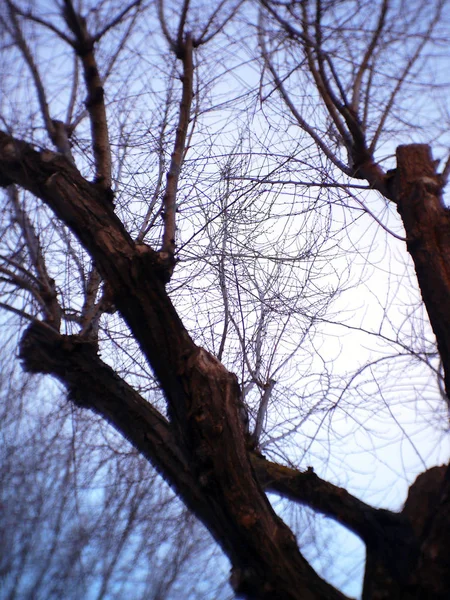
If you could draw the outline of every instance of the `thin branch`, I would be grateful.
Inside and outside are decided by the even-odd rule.
[[[31,261],[35,270],[39,284],[39,295],[41,299],[41,305],[46,317],[46,322],[53,326],[58,331],[61,324],[61,308],[58,300],[56,284],[54,279],[49,276],[39,238],[27,214],[20,205],[18,191],[16,185],[8,186],[8,195],[14,211],[17,222],[21,228]]]
[[[389,0],[383,0],[378,21],[377,26],[360,65],[353,84],[353,93],[351,105],[354,112],[357,113],[359,108],[361,84],[366,71],[384,27],[386,19],[386,15],[388,10]]]
[[[370,145],[369,152],[373,155],[379,139],[383,131],[384,126],[389,115],[395,100],[404,83],[407,76],[420,56],[423,49],[429,40],[431,34],[435,27],[440,21],[442,10],[446,0],[442,0],[439,4],[434,17],[430,23],[425,34],[423,36],[421,41],[418,45],[415,52],[407,62],[403,71],[399,76],[396,84],[387,102]]]
[[[450,174],[450,155],[449,155],[445,163],[444,168],[442,172],[442,177],[444,182],[447,182],[448,178]]]
[[[114,18],[108,23],[98,32],[92,36],[93,41],[97,42],[111,29],[117,25],[122,22],[123,18],[135,7],[139,7],[143,0],[136,0],[131,3],[126,7]]]
[[[264,424],[266,417],[269,403],[272,393],[272,391],[276,383],[275,379],[270,379],[268,383],[264,387],[264,391],[258,410],[255,427],[253,435],[257,444],[258,444],[260,438],[263,430]]]
[[[46,324],[39,320],[35,317],[25,312],[24,310],[15,308],[15,307],[10,304],[4,303],[0,301],[0,308],[12,313],[31,322],[36,322],[42,325]]]
[[[378,225],[379,225],[390,235],[401,241],[406,242],[406,238],[397,234],[386,226],[366,205],[366,204],[357,198],[354,194],[347,190],[350,197],[357,202],[368,215],[375,220]]]
[[[181,9],[181,13],[178,26],[177,39],[177,52],[184,52],[184,46],[185,42],[184,38],[185,34],[185,29],[190,0],[184,0],[183,5]]]
[[[272,185],[291,185],[305,187],[336,188],[344,190],[351,189],[371,190],[372,189],[369,185],[356,184],[316,182],[312,182],[283,179],[278,180],[270,179],[264,177],[238,176],[234,176],[230,179],[255,182]]]
[[[105,84],[111,74],[114,65],[120,53],[123,49],[131,33],[135,23],[138,14],[137,10],[130,21],[128,26],[121,39],[115,51],[109,60],[104,72],[103,80],[103,84]],[[73,131],[78,125],[89,113],[86,109],[81,111],[71,123],[70,128]],[[78,68],[78,64],[76,61],[76,68]],[[76,60],[78,57],[76,54]]]
[[[190,474],[190,470],[175,440],[169,423],[164,417],[113,371],[98,355],[95,345],[79,336],[62,336],[42,323],[28,317],[35,324],[27,331],[21,343],[21,356],[25,363],[25,368],[32,372],[48,373],[54,375],[66,386],[73,401],[95,411],[108,421],[163,473],[164,477],[180,492],[189,505],[192,501],[202,502],[196,479]],[[76,352],[77,348],[84,350]]]
[[[14,29],[13,37],[30,71],[35,87],[42,116],[44,121],[44,125],[53,143],[54,140],[54,127],[50,116],[48,104],[45,91],[39,71],[23,35],[17,19],[17,9],[11,1],[7,0],[10,18]]]
[[[34,278],[27,273],[23,277],[6,268],[0,265],[0,273],[5,276],[0,277],[0,280],[4,283],[11,284],[23,290],[30,292],[37,301],[41,307],[45,306],[44,300],[42,298],[39,293],[39,282]]]
[[[336,127],[347,147],[350,145],[349,135],[339,115],[342,111],[343,105],[336,96],[329,82],[329,78],[325,70],[325,62],[326,56],[322,48],[321,9],[321,4],[320,0],[316,0],[316,17],[314,26],[315,34],[315,40],[313,41],[310,36],[308,31],[307,10],[306,3],[303,3],[302,8],[303,15],[304,49],[306,54],[310,71],[313,76],[316,86]],[[333,76],[337,79],[337,75],[332,67]],[[330,58],[327,62],[332,65]],[[313,50],[317,58],[315,61]],[[339,82],[338,87],[342,89]],[[345,93],[343,100],[345,103]]]
[[[364,132],[359,121],[357,113],[349,106],[345,91],[331,59],[322,49],[322,32],[321,19],[322,13],[321,0],[316,0],[315,43],[310,42],[305,45],[305,51],[309,57],[308,62],[319,92],[331,117],[341,136],[344,143],[347,148],[352,165],[359,159],[363,164],[368,159]],[[328,66],[341,95],[342,103],[336,96],[329,82],[329,78],[325,70],[325,62]],[[308,42],[306,5],[303,5],[305,36]],[[317,70],[310,46],[316,51],[318,69]],[[347,130],[342,124],[339,114],[343,117]]]
[[[73,77],[71,89],[70,98],[68,105],[66,116],[66,123],[70,125],[72,122],[75,106],[77,95],[79,80],[79,65],[78,56],[74,53],[73,60],[74,63],[73,68]]]
[[[158,0],[158,15],[163,34],[167,41],[172,51],[176,51],[176,43],[172,38],[169,31],[164,13],[164,0]]]
[[[173,90],[173,86],[169,84],[164,104],[163,114],[160,127],[157,152],[158,156],[158,171],[156,184],[150,201],[147,210],[136,238],[136,242],[142,242],[154,223],[155,217],[151,219],[156,204],[160,195],[163,181],[165,164],[164,153],[164,139],[169,119],[169,111],[171,104]],[[174,65],[170,75],[169,82],[173,82],[176,66]]]
[[[219,260],[218,270],[219,272],[219,284],[223,302],[224,312],[223,327],[219,349],[217,355],[218,360],[222,361],[230,320],[230,309],[228,291],[225,272],[225,256],[226,244],[228,240],[228,216],[226,210],[224,211],[224,231],[222,237],[222,251]],[[228,201],[230,193],[229,189],[230,181],[229,177],[227,175],[226,180],[225,203],[225,210]]]
[[[180,55],[176,56],[183,62],[182,89],[182,97],[180,103],[179,113],[175,141],[168,174],[166,188],[163,200],[163,208],[164,228],[161,248],[161,252],[167,253],[169,257],[174,257],[175,251],[176,213],[177,208],[176,203],[177,190],[183,162],[193,95],[193,46],[191,34],[188,32],[179,50]]]
[[[263,58],[266,65],[271,73],[274,80],[275,84],[285,103],[298,124],[314,141],[318,147],[322,150],[326,157],[344,173],[350,176],[352,175],[352,170],[339,159],[330,149],[316,132],[314,128],[307,123],[295,106],[286,90],[281,80],[268,55],[262,31],[262,23],[260,19],[260,24],[258,36]]]
[[[15,12],[26,19],[36,23],[48,29],[54,33],[65,42],[74,48],[75,41],[70,38],[63,32],[55,26],[50,22],[43,19],[35,15],[31,11],[24,11],[14,4],[9,0],[8,1],[9,4],[14,7]]]
[[[201,34],[194,41],[194,48],[207,43],[223,30],[227,23],[235,16],[239,9],[246,0],[240,0],[232,9],[228,16],[222,20],[222,22],[212,31],[208,34],[209,29],[213,23],[215,18],[225,4],[226,4],[227,0],[221,0],[221,1],[208,20]]]
[[[94,52],[94,39],[90,36],[85,19],[75,11],[72,0],[64,0],[64,6],[63,15],[69,28],[70,28],[76,39],[75,49],[82,63],[87,93],[86,106],[90,119],[92,143],[95,167],[95,180],[99,187],[109,193],[111,189],[111,155],[107,120],[104,96],[104,91]]]
[[[374,508],[353,496],[343,488],[334,485],[318,477],[310,466],[305,472],[282,465],[271,462],[254,452],[251,456],[252,465],[261,484],[265,490],[277,493],[284,497],[307,506],[333,519],[360,537],[368,548],[384,548],[386,561],[395,561],[391,566],[395,568],[395,562],[401,561],[407,546],[413,543],[413,532],[407,519],[402,515],[387,510]]]
[[[100,303],[96,303],[96,301],[102,280],[98,270],[94,267],[92,267],[88,277],[84,292],[85,298],[81,312],[81,318],[80,323],[82,326],[82,334],[85,334],[89,330],[97,340],[98,328],[98,322],[101,315],[99,308]]]

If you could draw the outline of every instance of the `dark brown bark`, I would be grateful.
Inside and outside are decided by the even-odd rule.
[[[23,337],[20,354],[28,370],[53,374],[65,384],[73,401],[102,415],[155,464],[188,505],[206,525],[232,561],[236,592],[248,598],[287,599],[332,599],[345,597],[318,577],[299,552],[294,536],[273,511],[262,488],[272,490],[334,518],[362,537],[367,547],[367,565],[364,592],[364,600],[383,598],[444,600],[450,589],[450,566],[446,544],[450,534],[449,510],[450,484],[442,469],[427,473],[425,485],[414,484],[402,515],[371,508],[343,490],[318,478],[311,470],[304,473],[276,465],[249,451],[239,415],[240,393],[236,378],[206,351],[196,346],[181,322],[165,290],[166,264],[157,252],[143,244],[136,245],[127,234],[101,189],[83,179],[76,168],[58,155],[48,151],[36,152],[31,146],[0,132],[0,184],[16,183],[40,197],[78,236],[110,287],[114,301],[153,368],[169,404],[169,423],[97,357],[95,345],[79,336],[62,336],[48,324],[32,324]],[[441,186],[426,146],[399,147],[398,158],[399,167],[392,190],[407,230],[408,248],[414,260],[424,300],[443,355],[448,357],[448,321],[440,303],[448,296],[448,215],[440,200]]]
[[[201,501],[202,495],[197,483],[176,442],[168,421],[123,380],[97,354],[98,349],[96,343],[77,335],[61,335],[46,323],[34,322],[26,331],[20,343],[20,357],[26,370],[33,373],[49,374],[60,380],[67,389],[69,399],[79,406],[91,409],[109,422],[145,457],[163,474],[165,478],[191,504]]]
[[[449,488],[450,478],[445,467],[434,468],[418,477],[410,492],[402,514],[373,508],[354,497],[345,490],[321,479],[310,469],[304,472],[270,462],[256,452],[250,452],[252,465],[263,488],[310,507],[332,518],[354,532],[365,542],[367,550],[367,564],[363,598],[367,600],[382,598],[397,599],[444,599],[450,586],[450,567],[446,541],[450,533]],[[52,374],[62,381],[68,390],[70,399],[78,405],[93,410],[107,420],[149,460],[155,465],[191,510],[207,521],[216,518],[205,495],[207,488],[200,482],[177,444],[169,422],[98,357],[96,345],[78,336],[62,336],[49,326],[35,322],[26,332],[21,342],[20,355],[29,371]],[[235,568],[233,577],[237,580],[248,573]]]
[[[248,455],[245,437],[239,417],[240,392],[236,377],[225,369],[212,355],[195,345],[182,324],[164,288],[164,274],[158,253],[143,245],[135,245],[98,187],[84,180],[75,168],[62,158],[48,151],[36,152],[29,145],[0,132],[0,181],[4,184],[14,182],[40,197],[77,236],[96,263],[97,268],[111,289],[115,303],[147,358],[166,396],[175,440],[202,493],[205,510],[197,508],[196,513],[219,542],[233,564],[235,589],[245,597],[313,600],[345,598],[342,594],[318,577],[300,553],[293,534],[276,515],[253,474]],[[28,337],[28,348],[25,337],[22,354],[30,369],[35,346]],[[74,394],[72,383],[67,381],[69,389]],[[114,416],[108,413],[107,418],[114,421]],[[64,380],[64,372],[59,377]]]
[[[442,466],[433,468],[418,476],[410,491],[402,513],[408,518],[412,525],[420,545],[420,552],[417,564],[417,569],[412,573],[413,588],[420,589],[421,598],[430,598],[434,594],[436,598],[448,598],[450,594],[450,556],[448,544],[450,537],[450,466]]]
[[[180,41],[176,56],[182,61],[183,68],[182,83],[182,97],[180,103],[177,127],[173,152],[172,151],[170,166],[167,176],[166,190],[163,199],[163,208],[164,228],[161,251],[167,252],[174,265],[176,221],[176,213],[177,209],[176,202],[179,179],[186,149],[186,140],[190,118],[193,95],[193,77],[194,73],[193,52],[193,43],[191,35],[187,34],[185,40]]]
[[[392,192],[406,232],[407,248],[413,260],[420,289],[436,339],[444,370],[447,396],[450,396],[450,215],[450,211],[443,205],[442,194],[443,182],[441,177],[436,171],[436,164],[433,160],[429,146],[418,144],[397,147],[397,167],[395,175],[392,179]]]
[[[410,488],[408,498],[401,514],[410,524],[413,530],[416,546],[405,579],[394,577],[387,567],[383,552],[376,548],[367,548],[366,569],[363,594],[363,600],[444,600],[449,598],[450,586],[450,562],[448,550],[448,543],[450,532],[450,476],[450,466],[433,467],[419,476]]]
[[[304,504],[334,519],[359,536],[366,546],[366,566],[363,595],[363,600],[442,600],[449,597],[450,585],[450,561],[447,542],[450,538],[450,467],[435,467],[419,476],[410,489],[409,495],[402,514],[371,507],[352,496],[347,491],[321,479],[309,468],[305,473],[266,460],[254,452],[251,458],[257,475],[265,489],[276,492],[287,498]]]
[[[306,505],[340,523],[360,537],[368,549],[379,552],[387,570],[397,579],[405,579],[416,554],[416,542],[413,530],[407,518],[387,510],[373,508],[350,494],[344,489],[323,480],[310,468],[303,472],[265,460],[262,456],[254,453],[251,457],[255,471],[264,488]]]

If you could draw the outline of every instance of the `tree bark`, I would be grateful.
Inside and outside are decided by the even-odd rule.
[[[168,401],[170,422],[160,415],[98,358],[95,346],[80,336],[62,336],[49,324],[33,324],[27,330],[21,343],[21,357],[30,371],[52,373],[64,383],[72,400],[101,414],[155,464],[188,505],[209,529],[233,563],[233,583],[237,593],[247,598],[321,600],[346,598],[315,573],[299,551],[293,534],[275,514],[263,491],[263,486],[329,515],[357,533],[367,544],[367,565],[363,600],[386,598],[397,600],[442,600],[450,595],[450,563],[445,542],[450,538],[450,477],[443,467],[427,477],[424,487],[414,484],[402,515],[372,509],[343,490],[321,480],[311,471],[303,473],[270,463],[249,450],[239,414],[240,392],[236,377],[208,352],[196,346],[181,322],[164,287],[166,265],[163,258],[148,246],[134,243],[115,214],[103,190],[85,180],[72,164],[50,151],[36,152],[31,146],[0,131],[0,186],[16,183],[41,198],[79,238],[112,291],[114,301],[152,367]],[[443,360],[447,384],[450,371],[450,324],[448,314],[450,283],[450,230],[447,211],[441,201],[441,185],[427,146],[410,146],[398,148],[398,167],[392,192],[405,225],[408,249],[416,267],[419,283]]]
[[[413,260],[422,297],[429,316],[431,325],[435,335],[444,370],[446,394],[450,398],[450,215],[450,211],[443,205],[442,192],[444,182],[436,170],[436,164],[433,160],[429,146],[420,144],[402,145],[397,148],[397,169],[392,182],[394,199],[405,229],[407,244],[407,249]]]
[[[367,553],[363,600],[377,600],[383,598],[394,600],[442,600],[447,597],[450,589],[450,565],[446,542],[450,533],[449,487],[450,480],[448,467],[436,467],[419,476],[412,486],[403,512],[399,514],[386,510],[374,508],[357,499],[345,490],[321,479],[310,468],[303,472],[268,461],[256,451],[250,451],[250,457],[254,471],[263,488],[310,507],[330,517],[358,535],[366,545]],[[207,523],[217,517],[211,510],[206,487],[201,485],[177,444],[169,422],[98,357],[95,344],[77,335],[63,336],[48,325],[36,322],[26,330],[20,346],[20,356],[29,372],[50,373],[64,383],[69,393],[69,398],[79,406],[93,410],[107,420],[138,449],[141,454],[154,464],[190,509]],[[235,566],[233,580],[238,585],[241,577],[248,577],[249,573]],[[245,582],[253,588],[246,596],[254,598],[254,582]],[[272,597],[283,597],[275,590]]]
[[[366,569],[363,592],[363,600],[444,600],[450,598],[450,562],[448,550],[448,542],[450,531],[450,466],[432,467],[418,477],[410,488],[402,514],[410,524],[414,532],[415,545],[412,549],[413,553],[409,562],[409,568],[401,578],[395,577],[386,566],[386,559],[382,548],[367,548]]]
[[[229,557],[234,568],[233,581],[236,592],[247,598],[321,600],[341,599],[346,597],[320,578],[301,555],[292,532],[276,515],[253,474],[247,451],[245,436],[239,416],[240,390],[236,377],[230,373],[209,353],[195,345],[179,318],[164,288],[165,272],[159,254],[147,246],[134,243],[113,211],[106,195],[99,187],[86,181],[64,158],[48,151],[37,152],[28,144],[0,131],[0,184],[16,183],[41,198],[76,235],[94,260],[99,271],[110,287],[115,303],[153,369],[167,400],[175,440],[199,487],[206,510],[197,507],[196,514],[205,524]],[[34,345],[28,338],[28,352],[23,352],[24,361],[32,360]],[[110,414],[108,419],[113,420],[117,417]]]

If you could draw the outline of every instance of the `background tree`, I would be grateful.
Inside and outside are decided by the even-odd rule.
[[[7,1],[2,8],[2,130],[0,134],[0,183],[5,190],[2,225],[2,307],[10,312],[6,331],[20,331],[19,355],[26,371],[54,375],[64,386],[78,416],[94,410],[97,424],[106,420],[159,470],[188,508],[204,523],[232,563],[232,584],[237,594],[251,598],[341,598],[345,596],[311,569],[292,532],[276,514],[266,494],[267,490],[336,520],[361,538],[367,551],[363,598],[445,598],[450,588],[447,544],[449,537],[448,468],[436,467],[419,476],[401,513],[374,508],[304,466],[318,444],[331,443],[335,456],[342,432],[335,421],[348,417],[356,425],[345,432],[355,442],[383,405],[404,434],[406,426],[390,404],[392,370],[408,366],[409,380],[418,372],[410,360],[420,361],[422,390],[443,381],[441,392],[447,402],[449,364],[447,247],[448,213],[441,199],[447,166],[439,174],[427,145],[401,145],[396,148],[397,164],[388,164],[400,139],[409,142],[414,130],[406,117],[411,113],[421,135],[426,123],[427,139],[436,138],[442,115],[428,109],[423,120],[417,105],[445,84],[438,70],[429,77],[430,57],[445,41],[448,22],[445,3],[380,2],[377,13],[365,2],[262,2],[256,5],[233,0],[215,3],[137,2],[61,3],[54,5]],[[440,352],[417,316],[417,296],[400,324],[387,296],[379,324],[348,322],[332,312],[342,294],[355,287],[354,258],[369,266],[375,249],[354,241],[362,216],[371,218],[392,243],[406,242]],[[334,372],[331,339],[339,326],[360,331],[384,344],[382,357],[356,366],[347,374]],[[113,491],[110,502],[130,520],[143,494],[151,506],[153,498],[138,468],[124,494]],[[117,567],[126,524],[102,572],[100,598]],[[51,575],[52,535],[62,536],[60,521],[53,525],[45,562],[36,566],[36,582]],[[445,401],[437,408],[438,385],[426,400],[444,429]],[[418,412],[424,405],[417,384],[408,391]],[[74,456],[67,452],[66,476],[73,479]],[[396,224],[390,206],[397,207],[405,232]],[[60,516],[69,501],[64,494],[58,506]],[[102,464],[98,477],[112,476]]]

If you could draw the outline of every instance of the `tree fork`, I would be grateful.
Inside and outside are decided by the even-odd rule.
[[[40,197],[75,234],[95,261],[99,271],[111,287],[115,303],[147,358],[166,396],[176,439],[203,490],[208,510],[196,512],[220,544],[236,568],[234,581],[237,592],[244,596],[270,600],[338,600],[346,597],[319,577],[301,554],[291,531],[277,516],[253,474],[247,451],[245,434],[239,416],[240,391],[235,377],[218,360],[195,344],[182,323],[166,291],[158,269],[157,252],[146,246],[138,248],[108,204],[104,202],[96,187],[85,180],[73,166],[53,153],[37,152],[28,144],[0,131],[0,183],[14,182]]]

